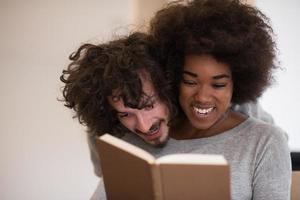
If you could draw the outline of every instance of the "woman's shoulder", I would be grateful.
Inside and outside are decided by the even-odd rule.
[[[248,128],[253,136],[256,135],[260,137],[262,137],[270,139],[281,140],[286,141],[288,140],[288,136],[286,132],[280,127],[274,124],[269,123],[252,117],[249,117],[246,121],[248,124]]]

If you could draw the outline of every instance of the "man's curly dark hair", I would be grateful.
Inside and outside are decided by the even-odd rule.
[[[78,117],[80,123],[85,124],[88,128],[89,133],[97,135],[101,135],[107,132],[120,137],[129,131],[125,129],[118,120],[115,112],[108,102],[107,97],[112,95],[113,91],[117,89],[125,105],[132,108],[142,109],[150,104],[149,97],[143,92],[141,78],[140,76],[142,72],[148,73],[153,84],[157,96],[168,106],[170,113],[176,112],[170,91],[171,87],[165,78],[161,67],[153,55],[155,50],[151,45],[149,38],[146,34],[136,32],[128,36],[106,43],[98,45],[90,44],[83,44],[77,51],[70,55],[71,62],[66,70],[64,70],[60,78],[64,85],[62,92],[65,105],[75,111],[75,117]]]
[[[244,4],[237,0],[196,0],[187,2],[179,1],[171,3],[161,10],[157,12],[151,22],[149,31],[156,42],[160,62],[167,70],[174,82],[175,91],[178,91],[176,87],[181,79],[181,70],[183,66],[185,56],[192,54],[200,55],[205,54],[211,55],[220,62],[223,62],[229,65],[231,70],[234,84],[232,102],[240,104],[256,100],[261,95],[265,88],[271,84],[273,79],[272,74],[273,70],[277,68],[277,62],[275,58],[276,52],[276,47],[273,36],[274,36],[269,20],[262,12],[255,8],[248,5]]]

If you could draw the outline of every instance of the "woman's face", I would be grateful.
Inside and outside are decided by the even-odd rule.
[[[181,106],[192,126],[198,130],[205,130],[209,129],[211,130],[220,126],[224,118],[229,107],[230,107],[233,90],[233,82],[230,68],[227,64],[219,62],[210,55],[187,55],[185,59],[179,90],[179,101]]]

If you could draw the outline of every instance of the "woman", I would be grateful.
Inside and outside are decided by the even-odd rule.
[[[289,151],[287,143],[286,134],[279,128],[234,111],[230,105],[256,101],[271,83],[273,70],[276,69],[275,56],[275,43],[272,36],[273,32],[266,16],[255,8],[243,4],[238,1],[224,0],[197,0],[187,3],[176,2],[158,12],[151,22],[150,32],[157,44],[160,58],[174,84],[175,95],[179,95],[178,102],[183,111],[173,125],[169,146],[176,146],[179,152],[183,152],[223,154],[230,164],[231,168],[231,181],[232,199],[290,199],[291,168]]]

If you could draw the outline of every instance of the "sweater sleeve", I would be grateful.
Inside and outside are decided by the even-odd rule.
[[[96,136],[95,136],[92,134],[87,134],[87,139],[90,152],[90,155],[91,159],[94,169],[94,173],[99,177],[103,176],[102,175],[102,173],[100,163],[100,159],[97,151],[96,144]]]
[[[106,195],[105,190],[103,179],[104,178],[100,177],[98,185],[96,190],[93,195],[90,199],[91,200],[105,200],[107,199]]]
[[[264,135],[268,135],[259,142],[257,150],[257,155],[253,179],[253,200],[290,200],[291,174],[291,164],[290,151],[288,147],[286,134],[280,129],[273,126],[269,126],[269,128],[259,127]]]

